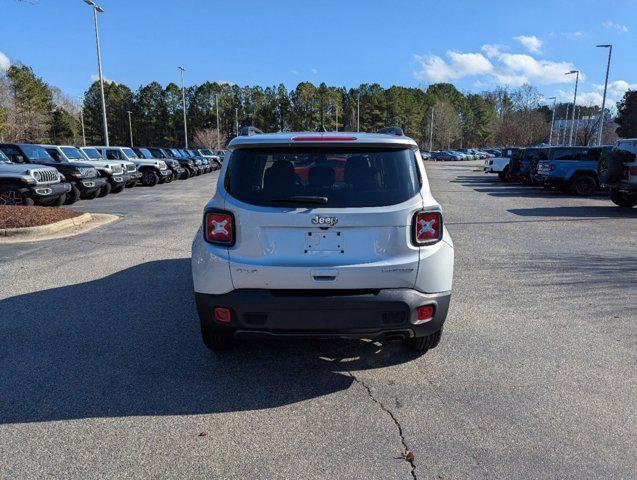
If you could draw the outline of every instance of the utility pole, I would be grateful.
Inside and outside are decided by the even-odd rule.
[[[183,111],[184,129],[185,144],[185,148],[188,149],[188,139],[187,126],[186,109],[185,96],[184,73],[185,69],[181,66],[177,68],[181,71],[182,94],[182,107]]]
[[[570,132],[569,142],[569,146],[573,146],[573,137],[575,122],[575,110],[577,95],[579,77],[580,71],[578,70],[572,70],[565,75],[576,74],[576,79],[574,93],[572,120]]]
[[[357,132],[360,132],[360,90],[358,91],[357,102]]]
[[[432,106],[431,113],[430,130],[430,134],[429,151],[432,152],[433,150],[433,134],[434,114],[434,109]]]
[[[220,128],[219,107],[219,100],[218,95],[215,95],[216,114],[217,132],[217,150],[220,150]]]
[[[235,126],[236,136],[240,135],[239,134],[239,127],[238,112],[238,108],[235,108]]]
[[[602,107],[600,115],[599,126],[598,141],[598,145],[602,145],[603,137],[602,139],[603,134],[605,107],[609,74],[610,67],[612,54],[612,49],[613,47],[610,43],[605,45],[597,45],[598,48],[608,48],[609,50],[606,72],[604,88]]]
[[[101,52],[98,26],[97,13],[104,13],[103,9],[97,5],[91,0],[84,0],[85,3],[92,7],[94,16],[94,24],[96,39],[98,66],[98,70],[101,94],[103,129],[103,138],[105,146],[109,147],[109,135],[108,130],[106,108],[104,88],[104,81],[102,69]]]
[[[335,131],[338,132],[338,104],[336,104],[335,107]]]
[[[553,105],[551,123],[549,141],[549,146],[552,146],[552,142],[554,126],[555,113],[556,109],[556,97],[549,97],[548,100],[553,100]]]
[[[566,111],[564,119],[565,120],[563,130],[561,145],[565,146],[566,144],[566,137],[568,129],[568,121],[570,108],[570,104],[566,104]]]
[[[83,146],[87,146],[86,145],[85,126],[83,112],[83,105],[81,105],[80,110],[80,116],[82,132],[83,144]]]
[[[129,123],[130,142],[131,149],[134,146],[133,141],[132,121],[131,116],[132,112],[127,110]]]

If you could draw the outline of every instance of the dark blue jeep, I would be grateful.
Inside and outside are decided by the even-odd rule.
[[[609,152],[612,147],[603,146],[601,147],[553,147],[548,150],[548,158],[539,161],[534,179],[538,183],[550,187],[555,187],[565,192],[583,196],[591,195],[599,188],[600,184],[598,177],[598,163],[604,153]]]

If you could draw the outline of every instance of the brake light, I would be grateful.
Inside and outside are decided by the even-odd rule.
[[[214,244],[229,246],[234,245],[235,239],[235,223],[233,213],[225,211],[216,210],[212,211],[207,211],[204,216],[204,237],[207,242]]]
[[[413,240],[416,245],[428,245],[436,243],[442,239],[443,233],[443,220],[441,212],[417,212],[414,216],[412,229],[413,235],[412,234]]]
[[[426,322],[430,320],[434,317],[435,311],[435,305],[425,305],[417,308],[417,317],[418,323],[422,323]]]
[[[549,165],[548,169],[549,171],[553,171],[556,170],[556,166],[554,165]]]
[[[298,142],[311,142],[332,141],[356,141],[358,137],[350,136],[331,136],[317,135],[315,136],[300,136],[292,137],[292,140]]]

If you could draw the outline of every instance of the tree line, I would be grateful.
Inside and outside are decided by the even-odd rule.
[[[384,88],[377,84],[363,84],[354,89],[302,82],[290,91],[283,85],[263,87],[206,82],[187,87],[185,92],[189,141],[190,145],[213,148],[222,147],[245,125],[255,126],[266,132],[285,131],[358,131],[374,132],[387,125],[398,125],[422,147],[435,149],[498,146],[526,146],[548,141],[552,112],[537,89],[529,84],[513,89],[502,87],[480,93],[462,93],[449,83],[432,84],[425,88],[395,86]],[[73,101],[58,88],[50,86],[27,66],[16,64],[0,75],[0,140],[79,145],[82,141],[81,113],[84,119],[84,133],[88,144],[103,144],[100,84],[94,81],[79,102]],[[155,81],[134,90],[122,83],[104,82],[110,143],[116,145],[129,145],[129,111],[131,113],[134,144],[168,146],[184,145],[184,132],[181,88],[173,82],[163,86]],[[637,92],[629,91],[618,106],[617,133],[621,136],[637,136]],[[593,137],[591,123],[576,131],[577,144],[587,144]],[[572,117],[571,104],[559,103],[555,112],[556,120]],[[599,114],[599,107],[577,107],[576,118]],[[614,141],[616,134],[608,121],[604,136],[605,143]],[[217,114],[220,128],[217,134]]]

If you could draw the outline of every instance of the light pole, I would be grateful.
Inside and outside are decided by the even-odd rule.
[[[239,127],[238,112],[238,108],[235,108],[235,124],[236,136],[240,135],[239,134]]]
[[[573,138],[575,119],[575,108],[577,96],[578,83],[579,79],[579,70],[572,70],[564,75],[576,74],[576,79],[574,93],[573,109],[572,116],[572,120],[569,139],[569,146],[573,146]]]
[[[216,116],[217,130],[217,150],[220,150],[220,129],[219,108],[219,102],[218,95],[215,95]]]
[[[563,128],[563,132],[561,144],[562,146],[566,146],[566,139],[568,128],[568,121],[570,109],[570,104],[566,104],[566,111],[564,119],[566,122]]]
[[[84,0],[85,3],[92,7],[94,15],[94,24],[96,37],[96,41],[98,65],[98,69],[101,93],[103,123],[103,134],[105,146],[109,146],[109,138],[107,121],[106,106],[104,88],[104,82],[102,70],[101,54],[98,25],[97,13],[104,13],[103,9],[97,5],[91,0]]]
[[[430,130],[430,134],[429,151],[432,152],[433,150],[433,133],[434,113],[434,108],[432,107],[431,113]]]
[[[130,142],[131,149],[134,145],[133,144],[133,140],[132,121],[131,116],[132,112],[131,111],[127,111],[128,115],[129,124]]]
[[[184,128],[185,144],[185,148],[188,149],[188,143],[187,124],[186,111],[185,96],[184,73],[185,69],[181,66],[177,68],[181,71],[182,94],[182,106],[183,112]]]
[[[602,145],[603,137],[602,139],[603,131],[603,126],[605,111],[605,107],[607,91],[608,82],[612,53],[613,44],[606,44],[602,45],[598,45],[595,47],[602,48],[607,48],[609,49],[605,81],[602,106],[600,117],[599,126],[598,141],[598,145]]]
[[[335,131],[338,132],[338,104],[335,104]]]
[[[357,132],[360,132],[360,90],[359,90],[357,98]]]
[[[79,112],[80,116],[82,132],[83,144],[83,146],[87,146],[86,145],[85,126],[83,114],[83,99],[84,98],[80,97],[80,102],[81,100]]]
[[[547,100],[553,100],[553,104],[552,115],[550,131],[549,142],[549,146],[552,146],[552,140],[553,136],[554,124],[556,105],[556,97],[548,97]]]

